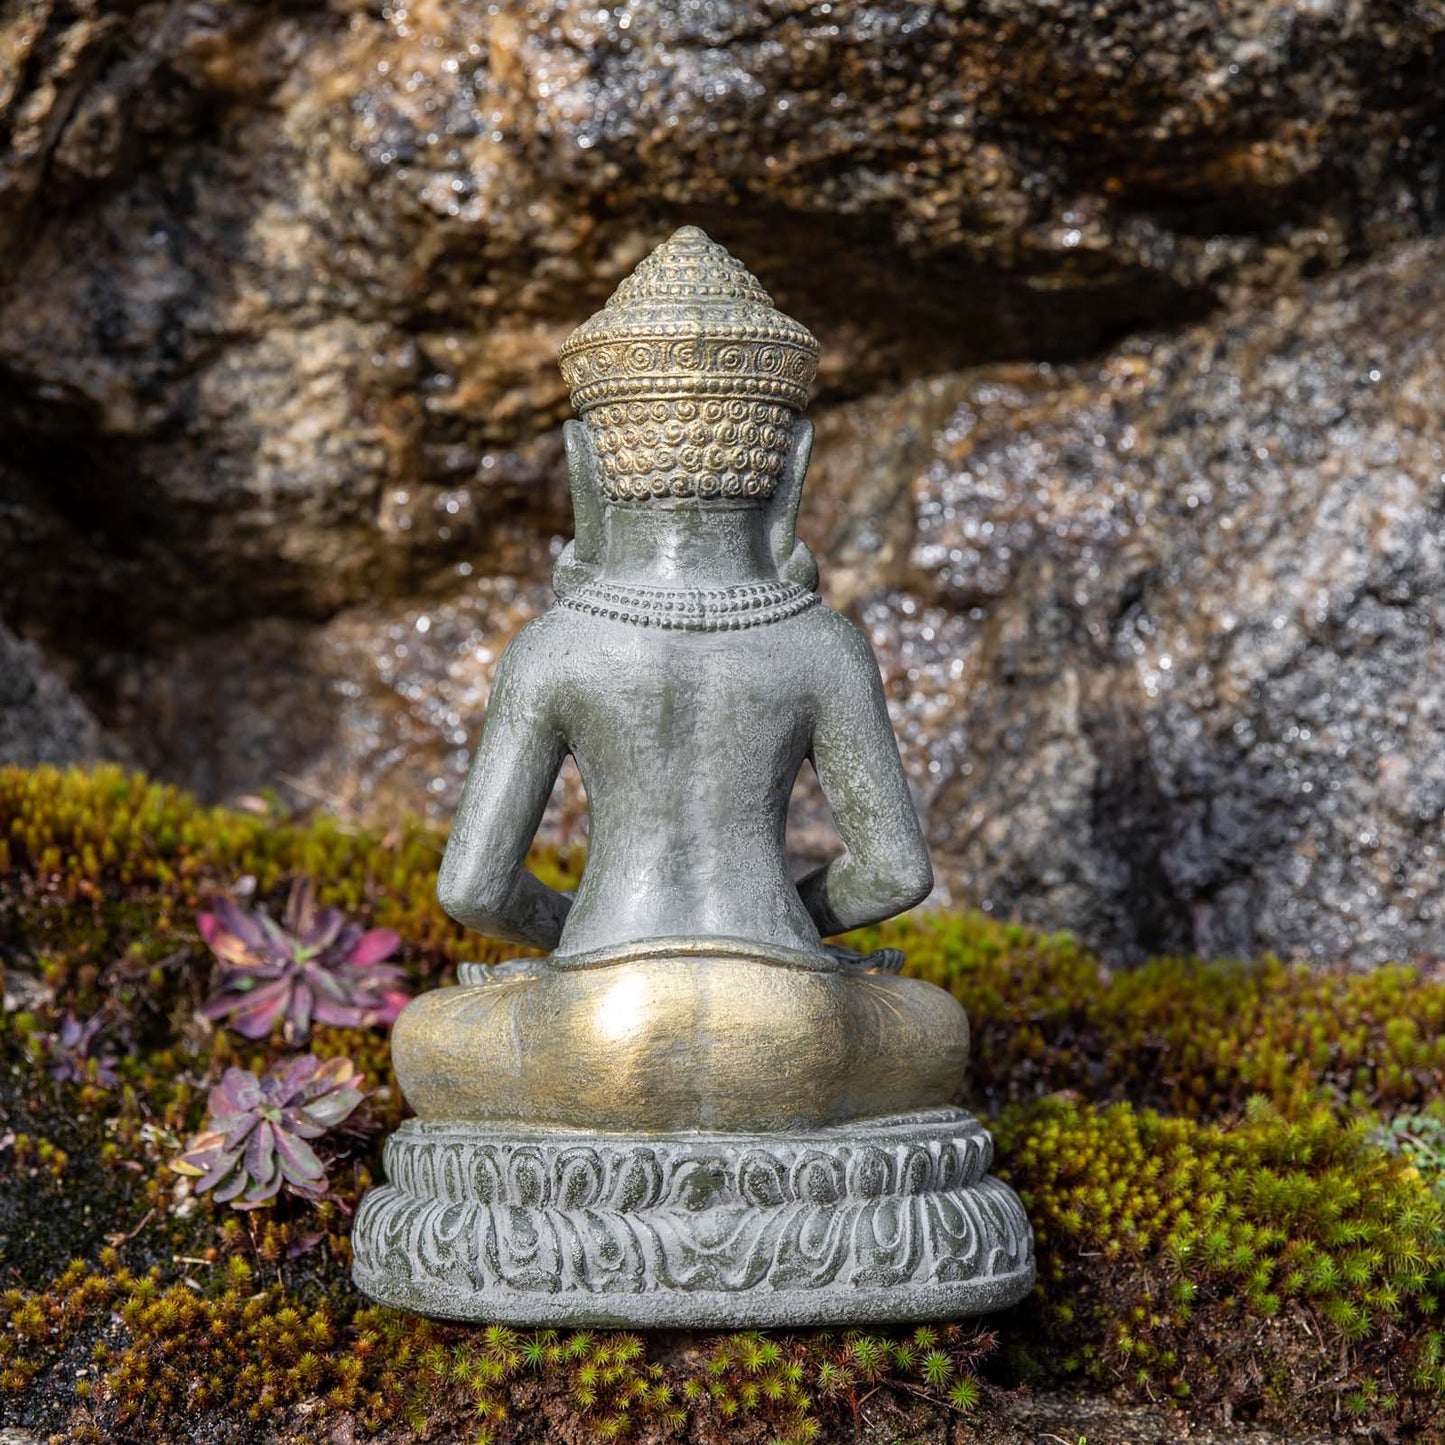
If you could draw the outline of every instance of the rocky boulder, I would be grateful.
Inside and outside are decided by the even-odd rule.
[[[1014,0],[892,4],[755,0],[750,3],[465,5],[428,0],[163,4],[158,0],[12,0],[0,15],[0,425],[9,466],[4,535],[29,561],[0,584],[5,615],[74,655],[265,614],[324,616],[347,603],[447,584],[455,560],[510,572],[532,560],[537,532],[567,525],[554,434],[566,406],[554,346],[675,223],[699,221],[744,256],[790,310],[826,339],[821,403],[992,358],[1082,355],[1132,328],[1205,311],[1230,287],[1271,285],[1431,224],[1439,188],[1438,98],[1445,16],[1398,0],[1061,2],[1043,12]]]
[[[43,764],[64,765],[94,761],[102,757],[125,757],[125,749],[113,739],[106,738],[95,718],[52,671],[34,645],[19,639],[0,623],[0,764],[32,767]]]
[[[1121,952],[1183,950],[1249,956],[1265,949],[1311,958],[1372,962],[1445,953],[1445,615],[1445,272],[1439,243],[1420,244],[1262,307],[1233,312],[1173,337],[1135,340],[1090,366],[996,368],[973,377],[915,481],[916,531],[907,573],[912,596],[886,595],[867,608],[917,680],[899,689],[904,712],[933,707],[927,735],[930,834],[970,899],[1075,929]]]
[[[1440,214],[1439,108],[1445,17],[1398,0],[1019,4],[1015,1],[508,5],[18,0],[0,9],[0,543],[0,611],[139,761],[217,798],[280,783],[293,799],[373,815],[454,799],[499,647],[545,596],[549,562],[570,522],[556,430],[567,410],[555,346],[676,223],[699,222],[735,250],[826,344],[814,413],[821,432],[807,527],[831,559],[825,585],[876,631],[921,801],[955,896],[1079,931],[1122,954],[1179,946],[1371,959],[1441,944],[1425,849],[1440,806],[1428,721],[1430,640],[1433,250],[1417,246]],[[815,796],[803,802],[800,847],[825,847]],[[559,792],[558,828],[575,824],[576,781]]]

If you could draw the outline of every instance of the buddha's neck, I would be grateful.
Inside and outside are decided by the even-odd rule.
[[[764,508],[759,505],[684,502],[666,504],[610,505],[605,516],[601,580],[620,583],[679,589],[727,587],[752,582],[777,580],[777,571],[769,553],[764,522]]]

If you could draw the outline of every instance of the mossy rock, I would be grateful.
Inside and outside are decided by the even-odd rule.
[[[88,773],[0,770],[0,932],[8,1006],[0,1031],[0,1265],[0,1423],[92,1441],[273,1440],[987,1440],[1236,1438],[1240,1420],[1296,1440],[1344,1427],[1436,1439],[1445,1429],[1445,1182],[1429,1149],[1407,1146],[1441,1128],[1445,982],[1419,969],[1315,973],[1268,960],[1249,964],[1164,960],[1116,974],[1077,944],[966,914],[926,913],[850,941],[904,947],[912,970],[951,989],[970,1010],[975,1033],[973,1097],[994,1119],[1002,1173],[1024,1196],[1039,1238],[1040,1284],[1025,1306],[982,1322],[862,1333],[631,1336],[442,1326],[371,1306],[348,1282],[347,1212],[378,1170],[378,1136],[354,1146],[332,1170],[336,1197],[320,1207],[292,1198],[244,1215],[191,1192],[166,1166],[203,1116],[206,1088],[229,1063],[258,1068],[287,1051],[279,1039],[246,1044],[195,1020],[211,968],[194,919],[204,895],[248,877],[265,900],[304,873],[349,914],[400,930],[416,987],[447,979],[459,957],[498,957],[439,913],[432,892],[440,839],[416,825],[382,839],[337,824],[204,809],[182,794],[111,768]],[[44,1044],[63,1013],[105,1014],[120,1083],[52,1079]],[[382,1092],[372,1106],[386,1128],[402,1113],[381,1030],[327,1030],[311,1038],[314,1052],[350,1055]],[[581,857],[536,857],[556,882],[575,877]],[[1400,1148],[1394,1119],[1419,1118]]]

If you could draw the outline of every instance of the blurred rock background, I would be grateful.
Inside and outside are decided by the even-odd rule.
[[[1445,952],[1445,395],[1444,8],[1395,0],[943,0],[939,3],[652,0],[615,4],[333,0],[2,0],[0,41],[0,756],[25,762],[119,755],[220,801],[274,786],[290,801],[378,821],[455,802],[499,650],[550,597],[546,579],[570,522],[557,430],[568,412],[555,347],[675,225],[696,222],[737,253],[826,346],[813,410],[820,434],[802,532],[825,557],[824,594],[871,630],[945,891],[957,902],[1076,932],[1119,959],[1173,949],[1372,962]],[[805,780],[795,840],[802,853],[828,846]],[[564,783],[548,826],[577,828],[581,801]]]

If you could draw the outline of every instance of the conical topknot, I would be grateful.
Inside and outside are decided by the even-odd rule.
[[[806,328],[777,310],[763,287],[740,262],[695,226],[681,228],[640,263],[599,312],[582,324],[560,347],[559,362],[575,406],[591,423],[607,489],[617,501],[671,496],[768,496],[780,476],[791,433],[791,415],[804,409],[819,357],[819,344]]]
[[[767,312],[774,310],[770,296],[756,279],[735,257],[695,226],[685,226],[647,256],[619,286],[606,305],[605,311],[636,309],[663,298],[697,301],[702,304],[733,305],[751,311]]]
[[[600,402],[644,395],[743,395],[772,398],[800,412],[806,404],[808,386],[816,372],[819,345],[808,330],[776,309],[764,288],[740,262],[698,228],[687,225],[658,247],[620,284],[603,309],[581,325],[560,347],[559,360],[579,412]]]

